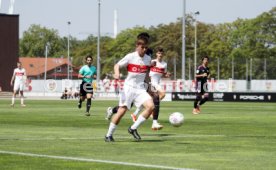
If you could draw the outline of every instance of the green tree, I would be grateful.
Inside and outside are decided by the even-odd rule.
[[[20,56],[28,56],[33,57],[44,56],[45,54],[45,49],[46,43],[50,43],[50,49],[48,54],[49,56],[53,56],[57,53],[62,49],[62,45],[57,31],[53,29],[47,29],[46,27],[42,27],[39,25],[31,25],[29,29],[23,33],[23,37],[20,41]]]

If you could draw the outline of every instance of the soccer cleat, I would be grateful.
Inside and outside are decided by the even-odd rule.
[[[10,104],[11,107],[14,107],[14,104]]]
[[[130,134],[138,141],[142,140],[141,139],[140,135],[138,134],[137,129],[131,129],[131,127],[129,127],[128,130],[129,134]]]
[[[105,142],[115,142],[114,138],[112,137],[114,136],[105,136]]]
[[[152,130],[156,130],[154,131],[158,130],[161,130],[163,127],[164,126],[158,123],[153,123],[152,126]]]
[[[192,112],[194,115],[195,113],[195,115],[200,113],[197,108],[194,108]]]
[[[112,107],[108,107],[106,111],[106,115],[105,119],[108,120],[110,120],[113,114],[112,110],[113,108]]]
[[[136,115],[132,113],[131,116],[133,122],[136,122],[137,118],[137,116]]]
[[[90,116],[90,113],[88,112],[85,113],[86,116]]]
[[[83,104],[79,102],[78,104],[78,108],[81,109],[82,105]]]
[[[202,112],[200,111],[200,107],[198,105],[197,108],[196,108],[198,113]]]
[[[21,104],[21,107],[26,107],[26,105],[25,104]]]

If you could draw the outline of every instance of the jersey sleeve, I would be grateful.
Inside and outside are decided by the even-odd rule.
[[[198,67],[196,71],[196,75],[198,75],[202,74],[202,70],[201,67]]]
[[[84,67],[81,67],[80,71],[79,69],[79,74],[83,75],[84,71]]]
[[[167,73],[167,64],[166,62],[164,69],[164,73]]]
[[[130,60],[130,56],[131,57],[129,54],[127,55],[123,58],[117,63],[120,67],[126,67],[128,64]]]

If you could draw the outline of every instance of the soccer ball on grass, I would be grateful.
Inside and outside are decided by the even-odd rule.
[[[170,124],[174,126],[174,127],[178,127],[182,125],[184,121],[184,115],[182,113],[178,112],[173,112],[175,113],[170,114],[169,119]]]

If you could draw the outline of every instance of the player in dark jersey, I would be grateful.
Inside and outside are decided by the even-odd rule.
[[[200,112],[200,106],[204,104],[208,99],[209,94],[208,93],[208,86],[207,82],[209,77],[210,77],[210,73],[208,65],[209,59],[209,57],[208,56],[204,56],[203,58],[202,56],[202,64],[197,68],[195,77],[196,79],[196,98],[194,102],[194,108],[192,112],[194,114],[199,114]]]

